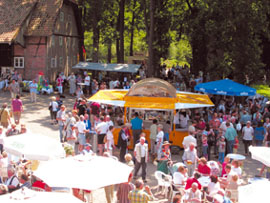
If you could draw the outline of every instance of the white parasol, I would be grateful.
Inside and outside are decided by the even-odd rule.
[[[61,187],[76,188],[90,190],[101,188],[105,186],[127,182],[129,175],[133,169],[130,167],[122,163],[111,158],[96,156],[84,156],[80,155],[78,156],[65,158],[65,159],[56,160],[52,160],[45,162],[41,162],[38,168],[33,174],[41,179],[51,187]]]
[[[82,203],[82,201],[78,199],[74,196],[70,194],[65,193],[47,192],[39,192],[35,191],[25,188],[18,190],[10,194],[2,195],[0,197],[0,202],[7,203],[40,203],[59,202],[78,203]]]
[[[17,135],[16,135],[8,137],[5,138],[5,150],[9,153],[16,156],[20,157],[23,155],[28,159],[33,160],[37,160],[46,161],[50,159],[57,158],[65,157],[65,153],[64,149],[59,141],[55,139],[51,138],[47,136],[28,133],[25,134]]]
[[[252,155],[252,159],[253,159],[257,160],[261,162],[265,165],[269,167],[270,167],[270,148],[266,147],[256,147],[251,146],[249,147],[249,151],[250,151]]]
[[[252,203],[256,202],[261,203],[269,203],[269,194],[270,182],[268,181],[259,181],[257,182],[243,186],[241,186],[238,188],[239,194],[239,203]]]

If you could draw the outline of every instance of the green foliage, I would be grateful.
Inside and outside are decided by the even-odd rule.
[[[259,94],[267,97],[270,98],[270,87],[267,85],[254,85],[253,88],[254,88],[258,91],[255,91]]]
[[[125,60],[130,53],[130,48],[135,52],[145,52],[149,48],[153,49],[155,66],[160,62],[168,64],[168,66],[190,64],[191,71],[196,75],[200,70],[210,73],[211,79],[217,79],[229,77],[240,82],[244,82],[245,74],[249,74],[251,81],[256,81],[261,78],[266,68],[262,61],[263,43],[267,42],[270,44],[269,24],[270,20],[270,0],[264,0],[165,0],[154,0],[154,25],[153,46],[148,48],[149,27],[150,15],[149,4],[150,0],[125,0],[125,6],[124,43]],[[86,30],[85,35],[85,45],[88,58],[93,55],[93,25],[92,12],[99,12],[97,25],[100,31],[99,35],[99,60],[106,62],[108,54],[108,49],[111,48],[112,61],[116,62],[116,40],[119,36],[117,25],[119,10],[119,0],[101,0],[97,3],[93,4],[94,0],[84,0],[80,6],[84,10],[83,22]],[[133,46],[129,46],[132,42],[133,35]],[[100,8],[96,10],[98,4]]]

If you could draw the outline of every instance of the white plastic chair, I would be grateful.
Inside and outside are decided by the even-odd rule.
[[[158,183],[158,192],[161,187],[162,189],[162,194],[166,194],[165,195],[168,193],[168,189],[169,189],[171,185],[172,177],[170,175],[166,175],[166,174],[160,171],[156,171],[155,174],[155,178],[157,179]]]

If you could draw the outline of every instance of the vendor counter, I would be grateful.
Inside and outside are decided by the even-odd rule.
[[[188,132],[187,129],[176,129],[176,130],[171,132],[169,136],[169,140],[172,144],[173,146],[177,146],[181,148],[183,148],[183,147],[182,143],[185,136],[188,136]],[[114,137],[115,145],[117,145],[118,140],[118,136],[121,129],[120,127],[115,127],[115,129],[113,133]],[[150,130],[148,129],[144,129],[142,130],[146,135],[146,139],[148,142],[149,143],[148,146],[150,149]],[[128,147],[129,149],[133,149],[133,139],[132,130],[129,130],[131,137]]]

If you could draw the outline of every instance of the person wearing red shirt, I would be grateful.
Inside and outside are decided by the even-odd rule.
[[[45,183],[41,180],[37,180],[32,184],[32,188],[39,188],[45,190],[43,191],[51,192],[52,191],[50,187]]]
[[[194,175],[194,177],[188,178],[186,184],[185,190],[190,189],[188,188],[192,188],[191,187],[194,182],[198,184],[198,187],[201,191],[202,186],[201,188],[201,185],[198,180],[201,176],[198,172],[195,172]]]
[[[211,168],[207,165],[207,161],[203,156],[200,160],[200,164],[198,166],[198,172],[205,176],[209,176],[211,172]]]

